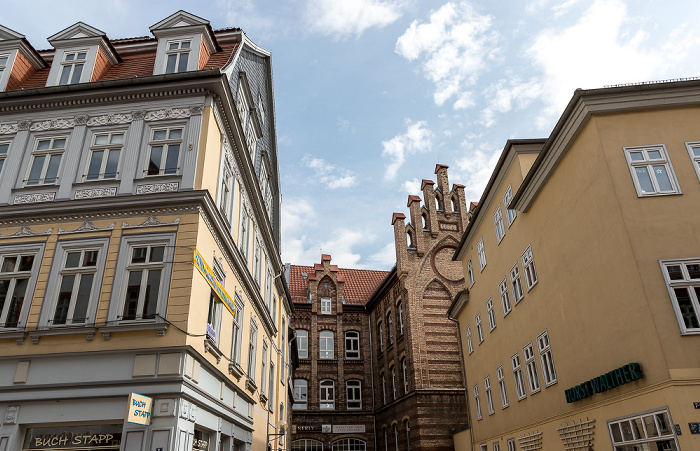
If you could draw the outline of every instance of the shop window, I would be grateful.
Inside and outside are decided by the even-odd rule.
[[[54,184],[58,181],[62,157],[66,147],[66,136],[60,137],[48,137],[37,139],[35,143],[30,164],[29,169],[25,182],[26,186],[49,184]]]
[[[652,196],[670,194],[680,194],[680,189],[665,147],[664,145],[655,146],[629,147],[624,148],[625,155],[634,183],[635,188],[639,197]]]
[[[667,260],[661,261],[662,270],[663,274],[677,319],[681,330],[681,334],[696,334],[700,332],[700,259],[689,259],[672,261]]]
[[[295,440],[291,443],[291,451],[323,451],[323,443],[319,441],[310,439],[301,439]]]
[[[335,441],[332,445],[332,451],[366,451],[366,442],[359,439],[349,438]]]
[[[345,359],[360,359],[360,337],[359,332],[355,331],[349,331],[345,333]]]
[[[294,387],[293,394],[294,398],[293,409],[298,410],[307,410],[308,394],[308,382],[304,379],[294,379]]]
[[[674,451],[679,449],[674,430],[668,410],[662,409],[660,410],[619,419],[608,421],[608,430],[613,443],[613,451],[625,451],[633,449],[653,449]]]

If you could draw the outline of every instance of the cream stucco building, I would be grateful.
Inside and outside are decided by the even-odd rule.
[[[486,450],[700,450],[700,242],[698,205],[700,201],[700,81],[692,80],[576,91],[549,138],[508,141],[465,232],[455,258],[463,262],[467,289],[455,299],[448,314],[458,321],[466,379],[471,429],[454,438],[463,449]]]

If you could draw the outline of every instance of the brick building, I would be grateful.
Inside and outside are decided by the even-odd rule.
[[[395,233],[396,265],[390,272],[340,269],[330,263],[330,256],[324,255],[321,262],[313,267],[290,266],[288,279],[295,313],[291,317],[291,326],[297,330],[297,343],[302,357],[295,378],[295,407],[293,414],[292,449],[301,451],[418,449],[453,450],[453,433],[466,427],[466,402],[457,328],[446,316],[451,300],[465,287],[461,264],[451,261],[469,217],[462,184],[449,187],[446,165],[436,165],[437,185],[429,180],[422,180],[423,197],[409,196],[410,221],[406,224],[404,214],[394,213],[392,221]],[[330,433],[321,431],[324,424],[332,426]],[[311,426],[313,431],[301,430],[301,426]],[[359,406],[354,395],[359,388]],[[335,425],[353,425],[344,430]],[[358,333],[356,346],[354,333]]]

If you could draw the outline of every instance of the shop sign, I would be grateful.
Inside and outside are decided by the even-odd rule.
[[[193,258],[193,263],[204,277],[212,289],[216,294],[232,315],[235,315],[235,306],[234,302],[226,291],[221,285],[213,272],[200,254],[195,248]]]
[[[695,409],[700,409],[700,402],[693,402],[693,405]]]
[[[333,425],[333,433],[365,433],[365,425]]]
[[[700,434],[700,423],[695,422],[693,423],[688,423],[691,434]]]
[[[565,390],[565,395],[567,403],[575,402],[608,390],[642,378],[644,377],[641,367],[639,363],[630,363],[619,368]]]
[[[319,432],[323,431],[321,426],[305,426],[297,425],[296,427],[296,431],[299,432]]]
[[[322,425],[322,433],[331,433],[331,425],[329,424],[327,425]]]
[[[207,451],[209,447],[209,433],[198,430],[194,430],[194,436],[192,450],[195,451]]]
[[[135,393],[131,393],[128,402],[128,410],[126,420],[126,422],[144,425],[150,425],[150,420],[153,399],[149,397]]]
[[[26,433],[23,448],[25,450],[45,450],[49,449],[72,450],[83,450],[87,448],[99,450],[119,450],[121,443],[121,438],[123,425],[119,424],[117,425],[93,425],[70,427],[29,428]]]

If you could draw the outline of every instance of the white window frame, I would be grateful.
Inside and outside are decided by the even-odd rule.
[[[490,298],[486,301],[487,316],[489,324],[490,332],[492,332],[496,327],[496,321],[494,309],[493,305],[493,301],[492,297],[488,297]]]
[[[625,147],[623,149],[638,197],[644,197],[666,195],[681,194],[680,187],[676,178],[675,173],[666,149],[664,144],[657,144],[657,145]],[[660,167],[664,167],[669,180],[671,189],[662,191],[658,182],[657,177],[654,173],[653,167]],[[652,186],[652,191],[644,192],[638,177],[637,170],[644,168]],[[650,157],[650,152],[658,152],[662,157],[657,159]],[[632,154],[637,154],[642,156],[642,160],[632,160]]]
[[[220,212],[228,222],[229,229],[233,223],[233,215],[235,200],[235,195],[234,191],[235,185],[235,180],[233,176],[233,171],[229,168],[227,164],[222,164],[222,169],[219,187],[219,201],[218,203]]]
[[[357,331],[345,331],[345,359],[351,360],[355,360],[360,359],[360,333]]]
[[[512,311],[512,306],[510,300],[508,286],[507,281],[505,276],[499,284],[499,293],[502,306],[503,316],[504,318]]]
[[[390,368],[392,382],[392,386],[393,398],[395,401],[397,398],[396,379],[395,371],[395,367],[392,365]]]
[[[404,332],[403,311],[403,306],[402,302],[398,302],[397,307],[398,316],[399,322],[399,328],[400,336],[403,336]]]
[[[512,186],[509,184],[504,194],[503,199],[503,204],[506,209],[506,220],[508,228],[509,228],[517,216],[517,211],[513,209],[508,209],[508,205],[510,202],[513,196],[512,190]]]
[[[476,328],[477,332],[477,339],[479,346],[484,340],[484,338],[482,326],[480,312],[478,312],[475,317]]]
[[[405,357],[401,359],[402,367],[403,378],[404,390],[404,394],[408,394],[409,387],[408,384],[408,373],[406,357]]]
[[[220,330],[222,315],[223,304],[215,292],[212,289],[211,291],[208,309],[207,326],[207,338],[217,346],[218,346],[220,337]]]
[[[480,450],[478,451],[488,451],[488,444],[486,443],[484,443],[479,445],[480,446]]]
[[[379,320],[377,327],[378,331],[379,351],[380,355],[384,350],[383,329],[382,322],[380,321]]]
[[[496,369],[497,380],[502,409],[509,407],[509,402],[507,393],[507,389],[505,379],[504,370],[502,364]]]
[[[244,305],[238,293],[235,293],[235,313],[233,316],[232,341],[231,352],[231,361],[240,366],[241,358],[242,328],[243,313]]]
[[[265,395],[267,385],[267,360],[268,344],[264,337],[263,339],[262,358],[261,375],[261,379],[260,394]]]
[[[381,373],[382,386],[383,404],[386,405],[386,377],[384,373]]]
[[[477,244],[477,251],[480,269],[480,272],[484,272],[483,271],[487,263],[485,253],[484,245],[483,241],[483,237],[481,238],[480,238]]]
[[[361,381],[357,379],[351,379],[346,382],[346,404],[347,410],[362,410],[362,398]]]
[[[523,271],[525,274],[526,286],[528,292],[537,284],[538,280],[534,262],[534,258],[532,253],[531,246],[528,246],[521,256],[523,267]]]
[[[56,85],[67,85],[80,83],[83,73],[87,68],[89,49],[82,49],[80,50],[72,50],[63,52],[60,68],[57,77]],[[68,70],[65,82],[62,82],[63,75],[67,68]],[[72,59],[68,60],[68,56],[72,56]],[[80,70],[76,72],[77,67],[80,67]],[[80,55],[83,57],[79,59]]]
[[[517,352],[511,356],[511,365],[513,373],[515,390],[516,390],[516,395],[518,402],[526,398],[527,394],[522,371],[522,367],[519,352]]]
[[[659,261],[664,279],[680,329],[682,335],[700,334],[700,277],[695,278],[696,265],[700,268],[700,258],[663,260]],[[682,298],[682,304],[679,300],[679,293],[683,291],[687,292],[687,297]],[[678,270],[673,270],[673,277],[670,268],[678,267]]]
[[[527,378],[528,379],[530,395],[537,393],[541,390],[534,352],[532,341],[523,347],[523,357],[526,368]]]
[[[473,385],[473,392],[475,403],[475,408],[477,419],[477,420],[481,420],[483,418],[482,416],[481,405],[480,401],[478,384]]]
[[[293,401],[292,410],[306,410],[308,407],[308,380],[298,378],[294,380]]]
[[[121,160],[122,152],[125,142],[126,134],[126,130],[115,130],[111,131],[96,131],[92,133],[91,140],[91,145],[88,154],[83,176],[83,181],[112,180],[117,180],[120,178]],[[90,178],[92,175],[90,171],[93,158],[97,152],[102,152],[98,172],[95,177]],[[116,166],[107,174],[108,164],[110,161],[110,157],[115,151],[117,154]],[[98,138],[107,136],[107,143],[97,143]],[[113,143],[112,140],[121,134],[121,142],[117,142]]]
[[[44,136],[36,137],[31,155],[30,163],[29,163],[23,185],[24,186],[57,185],[60,181],[64,159],[62,158],[68,146],[68,135],[57,135],[55,136]],[[55,174],[52,173],[49,178],[49,170],[51,166],[51,162],[54,158],[58,158],[58,166],[56,167]],[[45,149],[39,149],[39,143],[49,141],[49,147]],[[38,169],[40,164],[39,172],[34,174],[37,178],[31,178],[36,163]],[[56,143],[62,141],[64,147],[53,147]],[[43,158],[41,163],[36,162],[39,158]]]
[[[321,297],[321,303],[320,301],[321,307],[321,314],[328,315],[332,314],[332,305],[331,298],[329,297]]]
[[[334,359],[334,335],[333,331],[327,330],[323,330],[319,332],[319,359]]]
[[[519,269],[518,262],[516,262],[510,271],[510,276],[511,286],[513,290],[514,296],[514,302],[516,306],[524,297],[524,291],[522,286],[522,282]]]
[[[664,441],[674,441],[676,451],[680,448],[678,444],[673,421],[667,408],[661,408],[648,411],[621,418],[617,418],[607,421],[607,428],[610,439],[614,449],[624,449],[625,445],[636,448],[636,445],[655,445],[659,442]],[[622,423],[627,423],[627,428],[622,427]],[[648,430],[651,425],[653,430],[650,434]],[[624,436],[627,434],[632,435],[631,439]],[[612,431],[617,430],[617,435]],[[636,423],[637,427],[631,426]],[[653,449],[658,449],[656,445]],[[643,436],[639,435],[640,432]]]
[[[163,60],[163,74],[181,73],[188,71],[190,56],[193,54],[192,49],[192,43],[195,41],[191,38],[181,39],[167,40],[165,48],[165,56]],[[171,56],[175,56],[174,61],[173,70],[168,71],[168,63]],[[181,70],[183,55],[185,56],[184,66],[184,70]],[[172,44],[177,44],[177,48],[171,49]],[[187,44],[187,46],[183,48],[183,44]]]
[[[485,394],[487,403],[487,410],[489,415],[493,415],[495,412],[493,401],[493,397],[492,392],[490,380],[490,375],[487,375],[484,379]]]
[[[393,319],[390,310],[388,313],[387,311],[387,322],[388,336],[388,340],[389,346],[393,345],[394,340],[393,333]]]
[[[274,354],[271,350],[270,356],[271,358],[269,364],[269,372],[268,395],[268,410],[273,413],[274,404],[273,398],[274,392],[275,385],[274,387],[275,375],[275,365],[272,359]]]
[[[253,318],[251,318],[250,338],[249,342],[248,365],[247,375],[250,381],[254,384],[255,376],[257,344],[257,336],[258,328],[257,324]]]
[[[473,346],[471,330],[471,326],[469,324],[466,328],[466,339],[468,351],[469,356],[470,355],[472,354],[474,350]]]
[[[309,332],[304,329],[296,329],[296,336],[298,355],[300,359],[309,359],[309,341],[308,343]]]
[[[182,171],[181,165],[183,158],[182,154],[183,150],[185,131],[185,126],[181,124],[177,125],[161,126],[154,126],[149,129],[148,153],[145,162],[143,173],[144,177],[151,177],[174,176],[181,175]],[[155,172],[155,165],[151,168],[151,161],[154,148],[161,148],[161,154],[157,172]],[[171,155],[171,150],[177,153],[176,167],[174,169],[168,165],[169,155]],[[165,139],[156,139],[156,133],[165,131]],[[170,135],[177,131],[180,132],[178,137],[174,138]]]
[[[502,209],[499,203],[494,211],[493,218],[497,240],[497,242],[500,244],[505,235],[505,228],[503,218]]]
[[[2,174],[2,169],[9,153],[9,151],[12,141],[11,139],[8,140],[4,139],[0,139],[0,174]],[[1,71],[0,73],[0,78],[1,76]]]
[[[258,287],[262,287],[262,259],[263,261],[262,252],[262,246],[260,242],[256,240],[254,244],[254,279],[258,285]],[[265,303],[269,312],[270,307],[269,302]]]
[[[335,410],[335,382],[331,379],[324,379],[319,382],[319,387],[320,395],[319,399],[320,403],[320,410]]]
[[[472,287],[475,282],[475,278],[472,260],[471,256],[467,261],[467,272],[469,280],[469,284],[470,288]]]
[[[543,379],[546,387],[550,386],[557,383],[556,371],[554,366],[550,343],[547,330],[546,330],[537,337],[538,352],[539,351],[543,375]]]
[[[12,54],[8,53],[3,53],[1,54],[0,55],[0,82],[1,82],[5,71],[7,68],[9,62],[10,62]]]
[[[514,438],[508,438],[507,441],[507,445],[508,451],[517,451],[516,443]]]
[[[19,279],[27,279],[27,283],[21,301],[15,302],[15,306],[18,302],[21,304],[15,316],[16,323],[8,327],[7,323],[13,301],[7,302],[7,297],[0,311],[0,330],[12,330],[23,329],[26,323],[38,276],[42,261],[44,246],[34,244],[30,245],[12,245],[0,246],[0,272],[5,264],[3,260],[15,257],[15,259],[24,256],[33,256],[32,266],[29,271],[20,271],[16,270],[3,272],[0,273],[0,280],[9,280],[8,289],[8,295],[11,291],[13,293]]]
[[[685,144],[691,160],[697,176],[700,180],[700,141],[696,141],[694,142],[686,142]],[[696,151],[697,149],[697,155]]]
[[[251,226],[249,216],[246,210],[243,205],[241,205],[240,212],[240,216],[239,227],[240,225],[239,235],[238,246],[247,264],[248,260],[250,242],[250,237],[249,235]]]

